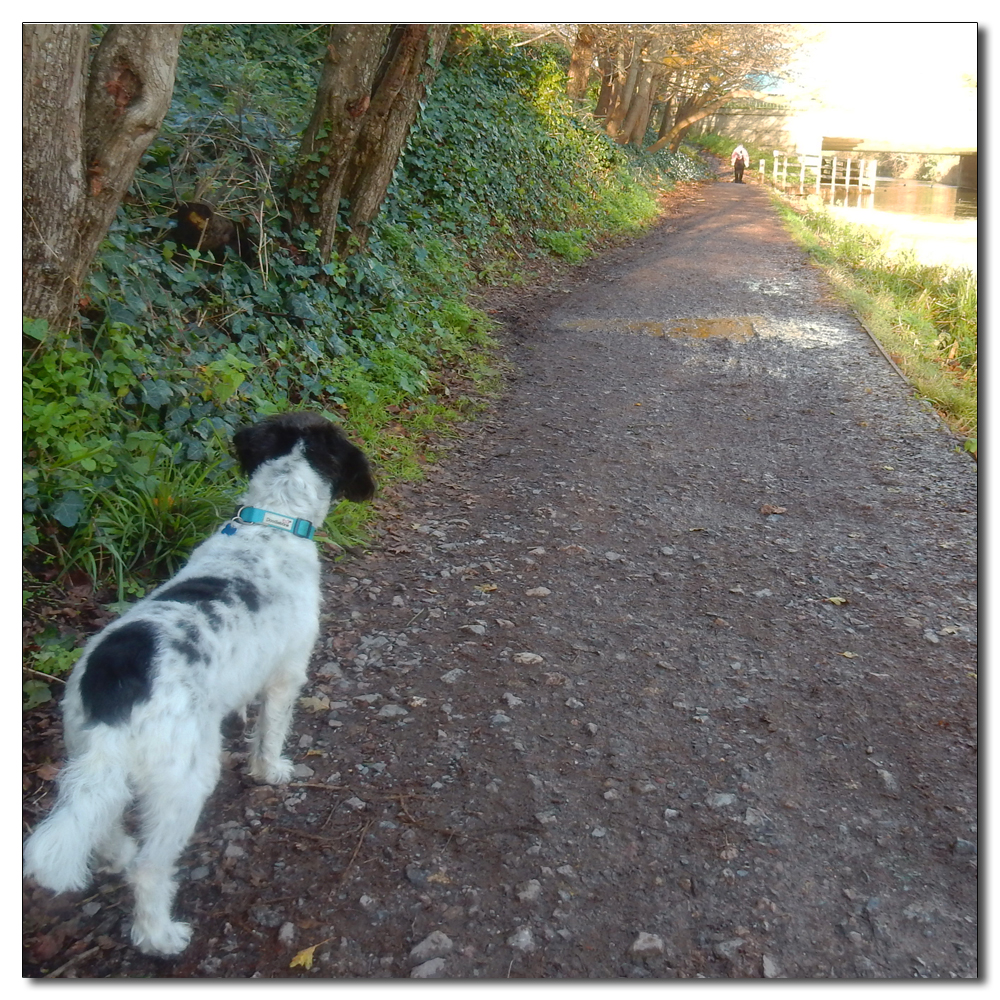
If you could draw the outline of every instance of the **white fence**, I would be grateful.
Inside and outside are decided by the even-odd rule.
[[[876,183],[877,160],[847,157],[829,152],[809,154],[791,153],[779,150],[773,150],[772,182],[785,188],[795,184],[795,176],[797,172],[799,192],[804,194],[809,173],[808,185],[819,195],[822,186],[867,189],[873,191]],[[761,178],[765,173],[765,161],[760,160]]]

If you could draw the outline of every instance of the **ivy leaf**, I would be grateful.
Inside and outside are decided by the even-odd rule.
[[[47,320],[41,319],[33,319],[23,318],[22,328],[23,334],[39,342],[44,341],[48,333],[48,324]]]
[[[59,523],[66,527],[73,527],[78,523],[81,516],[86,507],[86,502],[82,495],[76,491],[71,490],[65,493],[54,503],[49,512]]]
[[[142,398],[146,404],[156,408],[166,405],[170,400],[173,394],[173,389],[168,382],[158,379],[141,382]]]

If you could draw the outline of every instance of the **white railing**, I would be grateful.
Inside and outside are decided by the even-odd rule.
[[[822,152],[810,154],[796,153],[773,150],[772,183],[788,188],[790,172],[794,183],[794,173],[798,172],[798,186],[801,194],[805,192],[807,173],[809,173],[809,186],[819,194],[822,186],[865,189],[874,190],[877,170],[877,160],[871,159],[844,157],[832,152]],[[760,168],[762,179],[764,175],[764,161],[760,160]]]

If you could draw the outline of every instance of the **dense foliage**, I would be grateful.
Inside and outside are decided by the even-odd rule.
[[[173,103],[160,136],[149,148],[88,281],[77,324],[69,333],[25,320],[25,559],[36,580],[82,573],[97,585],[114,582],[120,599],[170,571],[231,506],[234,490],[228,441],[234,428],[253,417],[293,406],[313,406],[341,416],[377,461],[382,480],[417,475],[429,432],[472,405],[488,372],[488,324],[466,301],[475,282],[507,282],[545,252],[580,260],[593,239],[645,226],[657,213],[652,185],[705,170],[688,155],[662,155],[644,169],[631,154],[574,118],[563,97],[564,73],[557,51],[530,50],[476,28],[456,33],[364,253],[321,265],[314,232],[290,229],[282,191],[314,94],[323,55],[323,31],[311,25],[195,25],[185,31]],[[210,200],[226,217],[244,219],[259,245],[259,268],[231,255],[221,264],[195,250],[184,252],[171,241],[170,217],[178,201]],[[343,504],[326,523],[329,535],[340,542],[361,537],[360,509]]]

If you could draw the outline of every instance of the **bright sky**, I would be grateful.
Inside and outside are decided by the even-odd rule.
[[[882,23],[815,24],[806,26],[824,34],[816,43],[807,46],[795,67],[800,75],[799,84],[807,91],[815,90],[828,108],[831,124],[823,134],[893,137],[898,135],[918,139],[927,144],[964,145],[974,141],[977,134],[977,92],[963,86],[963,76],[978,77],[977,23]]]

